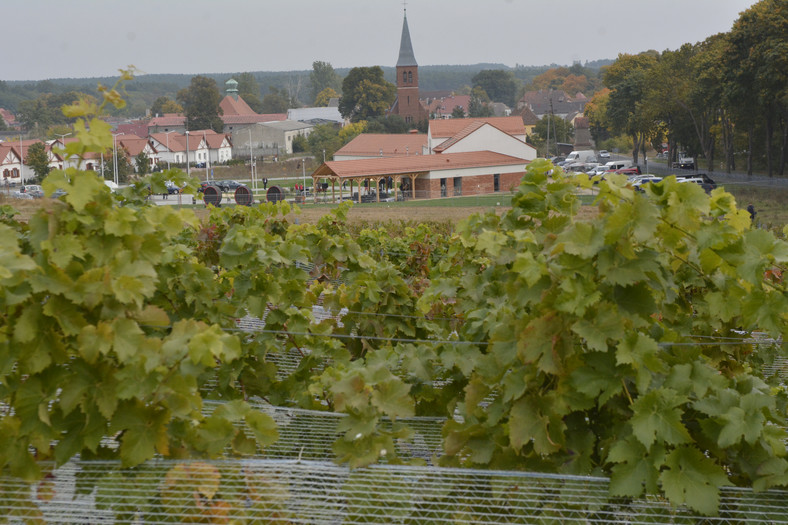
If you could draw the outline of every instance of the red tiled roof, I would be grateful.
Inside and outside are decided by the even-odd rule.
[[[234,124],[251,124],[261,122],[282,121],[287,119],[287,113],[281,114],[262,114],[240,115],[225,115],[221,117],[225,125]]]
[[[116,128],[116,132],[121,132],[127,134],[131,134],[143,137],[148,135],[148,122],[141,120],[136,121],[122,124],[119,124]]]
[[[531,110],[529,106],[525,106],[520,114],[522,118],[524,125],[533,126],[537,124],[539,120],[535,113]]]
[[[378,156],[386,156],[399,156],[422,155],[422,149],[427,143],[427,136],[423,134],[383,134],[363,133],[356,137],[337,151],[334,155]]]
[[[366,159],[339,161],[327,161],[312,174],[318,176],[337,176],[341,177],[380,176],[415,173],[453,169],[528,164],[525,160],[489,151],[479,151],[437,155],[424,155],[401,157],[381,157]]]
[[[237,101],[232,95],[226,95],[220,103],[220,107],[223,111],[223,116],[244,115],[256,115],[256,113],[243,99],[239,94],[237,97]]]
[[[430,133],[433,138],[452,137],[461,131],[474,121],[480,121],[491,124],[502,131],[511,135],[524,135],[525,131],[522,118],[518,116],[513,116],[509,117],[494,117],[475,119],[434,119],[429,121]]]
[[[451,95],[453,96],[432,100],[428,107],[430,114],[437,114],[450,115],[453,111],[455,107],[461,107],[467,113],[470,101],[470,95]]]
[[[123,136],[119,136],[117,140],[118,145],[124,148],[130,156],[134,157],[141,153],[145,148],[148,143],[147,139],[138,137],[134,135],[125,135]]]
[[[148,122],[148,127],[159,126],[184,126],[186,122],[186,117],[181,115],[173,114],[165,114],[165,116],[155,117]]]
[[[0,108],[0,118],[2,118],[7,124],[11,125],[16,123],[16,120],[15,115],[8,110],[3,108]]]

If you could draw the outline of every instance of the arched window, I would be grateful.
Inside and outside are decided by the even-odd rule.
[[[410,71],[408,71],[408,83],[412,83],[412,72]]]
[[[407,72],[403,71],[403,83],[406,83],[407,81]]]

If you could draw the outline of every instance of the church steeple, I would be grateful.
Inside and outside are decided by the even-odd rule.
[[[407,15],[405,11],[403,20],[402,33],[398,60],[396,66],[396,73],[397,97],[389,113],[399,115],[405,119],[406,123],[415,124],[427,118],[427,112],[420,102],[419,98],[418,77],[418,66],[413,51],[407,20]]]
[[[396,65],[397,67],[406,66],[417,66],[417,64],[413,51],[407,20],[407,16],[405,12],[403,23],[401,41],[398,61]]]

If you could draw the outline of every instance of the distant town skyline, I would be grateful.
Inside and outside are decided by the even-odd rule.
[[[728,31],[741,12],[757,2],[750,0],[664,0],[657,2],[622,0],[554,0],[538,2],[531,0],[298,0],[226,0],[219,2],[204,0],[136,0],[132,3],[113,0],[27,0],[4,5],[4,63],[0,75],[1,80],[33,80],[113,76],[132,63],[142,74],[176,73],[183,74],[308,70],[316,59],[330,63],[336,68],[377,65],[393,66],[397,60],[404,5],[407,11],[414,52],[419,65],[494,63],[533,66],[613,59],[620,53],[635,53],[651,49],[662,51],[701,41],[714,34]]]

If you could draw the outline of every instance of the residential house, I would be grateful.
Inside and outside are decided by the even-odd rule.
[[[464,116],[468,116],[468,110],[470,102],[470,95],[457,95],[451,94],[450,96],[437,98],[431,100],[428,105],[429,114],[431,119],[446,119],[451,118],[456,108],[462,109]]]
[[[469,121],[468,125],[450,138],[432,148],[432,152],[436,154],[442,154],[481,151],[490,151],[529,161],[536,159],[537,154],[536,149],[519,138],[498,128],[494,125],[482,119],[462,119]],[[513,117],[520,122],[520,117]]]
[[[19,184],[22,182],[21,173],[21,166],[19,148],[18,142],[16,145],[9,142],[2,142],[0,145],[0,174],[2,174],[2,180],[4,185]]]
[[[587,102],[587,98],[580,93],[573,97],[561,90],[541,90],[525,92],[517,104],[517,110],[520,111],[526,107],[530,108],[539,119],[548,114],[565,118],[571,114],[582,113]]]
[[[162,116],[156,116],[149,121],[147,126],[148,130],[147,135],[151,135],[157,133],[163,133],[171,131],[181,133],[186,132],[186,117],[178,114],[165,114]]]
[[[492,117],[472,119],[433,119],[429,121],[428,136],[428,148],[432,150],[443,142],[450,139],[462,131],[474,122],[484,122],[490,124],[501,131],[514,137],[525,143],[526,135],[522,118],[518,116],[511,116],[509,117]]]

